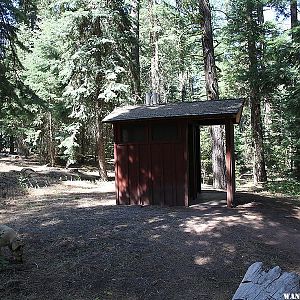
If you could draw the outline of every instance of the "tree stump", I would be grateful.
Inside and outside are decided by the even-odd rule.
[[[239,287],[231,300],[272,300],[295,299],[300,299],[300,277],[298,274],[294,273],[283,272],[279,266],[277,266],[272,269],[268,271],[264,271],[262,262],[256,262],[249,267]]]

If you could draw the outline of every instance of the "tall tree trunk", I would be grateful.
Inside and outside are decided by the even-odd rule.
[[[291,22],[291,29],[293,29],[298,26],[298,17],[297,4],[297,0],[291,0],[290,2],[290,6]],[[294,35],[292,31],[292,37],[294,40]]]
[[[103,180],[107,181],[108,179],[107,171],[107,167],[105,155],[105,146],[103,133],[104,133],[103,129],[103,125],[102,121],[103,117],[103,101],[99,100],[98,100],[97,104],[96,121],[97,125],[96,129],[97,129],[96,135],[97,143],[97,149],[98,159],[99,171],[100,179]]]
[[[178,47],[179,51],[178,55],[179,61],[179,75],[178,73],[179,84],[180,98],[183,103],[186,100],[187,96],[187,86],[188,78],[186,68],[186,63],[185,61],[186,57],[184,52],[185,42],[185,34],[183,33],[179,35]],[[180,0],[181,1],[176,0],[176,8],[178,16],[177,20],[178,18],[177,24],[178,28],[184,28],[184,24],[185,25],[182,21],[181,15],[185,12],[182,11],[182,1]]]
[[[185,68],[185,58],[184,51],[183,47],[184,47],[183,37],[181,35],[179,42],[179,66],[180,72],[179,76],[180,88],[181,101],[183,102],[186,100],[187,92],[186,81],[187,83],[187,76]]]
[[[10,135],[9,138],[9,150],[10,148],[9,152],[10,154],[14,154],[15,150],[15,139],[13,135]]]
[[[48,140],[48,153],[50,164],[53,167],[55,163],[55,148],[53,142],[54,141],[53,136],[53,128],[52,115],[50,111],[48,114],[48,128],[49,130],[48,135],[49,133]]]
[[[260,76],[258,69],[259,63],[259,54],[258,47],[256,44],[256,40],[255,35],[257,34],[258,26],[257,22],[262,22],[261,17],[262,14],[261,11],[263,8],[260,4],[255,7],[250,0],[247,5],[247,20],[248,28],[247,45],[249,64],[249,76],[250,74],[249,82],[250,80],[249,87],[250,106],[251,112],[251,126],[254,151],[253,176],[255,184],[259,182],[267,182],[267,176],[265,166],[264,150],[263,139],[263,131],[261,115],[261,109]],[[252,13],[256,10],[258,17],[256,21]]]
[[[103,125],[102,121],[104,113],[104,101],[98,98],[101,91],[101,86],[103,86],[103,80],[104,74],[100,70],[96,75],[95,80],[97,83],[97,89],[95,92],[95,99],[94,99],[96,111],[95,110],[96,126],[96,142],[98,163],[100,179],[105,181],[108,180],[106,159],[105,156],[105,145],[104,138]],[[94,27],[94,31],[96,35],[100,38],[102,35],[101,24],[101,20],[98,16],[95,21]],[[102,48],[99,49],[101,50],[95,53],[95,58],[99,67],[102,67],[104,57],[102,57],[102,53],[106,51]],[[114,5],[114,3],[107,1],[107,5]]]
[[[206,92],[208,100],[219,100],[219,94],[215,59],[213,41],[213,37],[211,17],[211,11],[210,7],[209,0],[200,0],[199,3],[201,21],[202,35],[202,42],[204,63],[204,67],[206,87]],[[211,130],[212,144],[212,157],[213,179],[213,186],[217,188],[226,189],[226,178],[225,157],[223,132],[223,128],[220,126],[212,126]]]
[[[158,93],[159,95],[160,91],[160,84],[159,63],[159,49],[158,42],[157,21],[157,17],[155,11],[156,4],[156,0],[150,0],[150,6],[151,30],[150,36],[151,52],[152,57],[151,60],[151,83],[152,91]]]
[[[140,27],[139,23],[140,7],[140,0],[135,0],[133,1],[132,2],[132,7],[131,16],[133,21],[133,25],[134,39],[131,51],[132,53],[131,72],[133,79],[133,89],[135,101],[136,103],[140,103],[142,102],[141,97],[141,92],[140,71],[140,56],[139,52],[140,48],[139,27]]]

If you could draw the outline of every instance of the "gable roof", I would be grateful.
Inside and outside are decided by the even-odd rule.
[[[220,124],[220,120],[225,119],[232,119],[235,123],[239,123],[244,102],[244,99],[228,99],[224,100],[212,100],[206,101],[184,102],[161,104],[149,106],[144,105],[128,106],[117,108],[103,119],[102,122],[108,123],[112,123],[124,121],[149,120],[155,119],[178,118],[192,118],[200,121],[202,120],[209,119],[212,123]]]

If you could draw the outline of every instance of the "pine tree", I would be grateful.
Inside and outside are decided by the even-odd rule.
[[[131,6],[131,20],[133,33],[131,50],[132,58],[133,59],[129,60],[132,79],[132,83],[133,87],[132,89],[134,94],[134,98],[136,103],[140,103],[142,102],[141,95],[141,90],[140,67],[140,33],[139,35],[140,27],[140,0],[133,0]]]
[[[267,181],[265,165],[264,150],[264,140],[261,108],[261,104],[263,100],[264,67],[263,44],[264,39],[263,20],[263,1],[249,0],[245,1],[235,0],[230,3],[228,16],[230,16],[227,27],[227,40],[230,45],[232,53],[236,59],[233,63],[236,70],[235,79],[240,81],[247,92],[246,96],[249,100],[251,119],[251,127],[253,147],[253,173],[254,183]],[[234,70],[230,70],[233,74]]]
[[[158,22],[156,12],[156,7],[157,5],[156,0],[149,0],[149,5],[151,28],[150,38],[151,50],[151,83],[152,93],[160,94],[161,88],[161,77],[159,63],[159,42],[158,40],[159,36],[158,27],[159,29]]]
[[[209,100],[219,100],[219,92],[217,75],[215,58],[213,40],[213,35],[211,17],[211,11],[210,4],[208,0],[199,0],[201,23],[201,27],[203,32],[202,41],[203,52],[204,68],[206,88],[207,98]],[[221,126],[212,126],[211,130],[212,144],[212,156],[213,178],[213,186],[217,188],[226,189],[225,164],[225,155],[223,137],[223,131]]]

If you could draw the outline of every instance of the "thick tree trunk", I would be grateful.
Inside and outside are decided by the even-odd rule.
[[[253,175],[255,184],[259,182],[266,182],[267,178],[265,166],[264,150],[263,141],[263,133],[261,117],[260,97],[257,91],[257,87],[250,83],[250,93],[251,123],[252,135],[254,150],[254,156]]]
[[[151,56],[152,54],[151,63],[151,83],[152,91],[158,93],[159,95],[160,91],[160,84],[159,63],[159,50],[158,41],[157,22],[157,18],[155,12],[156,1],[154,0],[150,0],[150,6],[151,28],[150,38],[151,50]]]
[[[206,87],[206,91],[208,100],[219,100],[219,94],[215,59],[213,41],[213,36],[211,18],[211,11],[210,7],[209,0],[200,0],[199,3],[201,21],[202,33],[202,42],[204,63],[204,67]],[[223,128],[220,126],[212,126],[211,130],[212,144],[212,157],[213,179],[213,186],[217,188],[226,189],[226,174],[225,161],[224,138]]]
[[[133,79],[132,81],[133,85],[133,89],[135,101],[137,103],[142,103],[141,94],[140,72],[140,56],[139,52],[140,48],[139,35],[139,18],[140,4],[140,0],[135,0],[133,1],[132,2],[132,7],[131,16],[133,21],[133,25],[134,39],[131,52],[132,52],[131,72]]]
[[[247,18],[248,28],[247,46],[248,48],[249,70],[250,77],[249,92],[250,101],[251,117],[251,126],[254,152],[253,173],[254,183],[263,182],[267,182],[267,176],[265,166],[264,150],[263,139],[263,130],[261,116],[261,105],[260,84],[258,68],[259,61],[258,54],[258,49],[256,45],[256,41],[255,36],[257,28],[255,22],[256,22],[253,16],[253,12],[256,8],[258,11],[258,15],[262,15],[259,12],[263,7],[254,7],[250,1],[247,8],[248,14]]]

